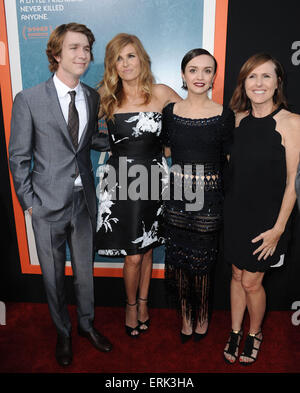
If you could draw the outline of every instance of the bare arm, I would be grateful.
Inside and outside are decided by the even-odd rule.
[[[248,115],[248,111],[244,112],[234,112],[235,116],[235,128],[239,127],[239,125],[242,119]],[[229,163],[230,159],[230,154],[227,154],[226,157],[226,158]]]
[[[177,102],[182,100],[182,96],[181,98],[173,89],[166,85],[162,84],[157,84],[159,85],[155,85],[156,91],[155,95],[158,97],[162,105],[162,109],[163,108],[172,102]]]
[[[275,226],[276,227],[283,232],[285,228],[288,219],[293,209],[296,200],[295,181],[296,176],[299,157],[300,147],[300,116],[292,120],[290,132],[286,132],[284,139],[286,154],[287,176],[287,180],[284,194],[280,212],[277,220]]]
[[[102,122],[101,127],[99,127],[98,118],[100,105],[100,101],[99,99],[97,106],[97,114],[95,120],[95,128],[92,137],[91,145],[91,149],[98,151],[104,152],[106,151],[110,151],[110,147],[109,138],[108,134],[107,127],[105,120]]]

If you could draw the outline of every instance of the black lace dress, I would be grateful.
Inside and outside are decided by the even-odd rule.
[[[188,317],[196,318],[196,314],[199,310],[198,318],[202,324],[208,317],[209,283],[209,273],[216,260],[218,252],[219,232],[222,223],[223,195],[223,166],[232,142],[232,133],[234,126],[234,113],[229,109],[224,108],[222,114],[214,117],[203,119],[189,119],[178,116],[173,113],[174,102],[165,107],[163,113],[163,143],[171,148],[172,168],[170,179],[170,200],[165,201],[164,212],[166,253],[165,258],[165,281],[169,290],[176,295],[179,307],[184,306]],[[190,187],[194,190],[203,188],[204,204],[202,210],[188,211],[186,207],[188,201],[183,191],[181,200],[176,196],[174,190],[187,178],[191,178]],[[190,167],[190,174],[182,177],[182,170]],[[197,166],[202,167],[204,171],[199,177],[196,170]]]

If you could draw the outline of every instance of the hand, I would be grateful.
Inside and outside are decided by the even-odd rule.
[[[282,232],[277,229],[273,227],[273,228],[267,231],[262,233],[258,236],[253,239],[252,238],[252,243],[255,243],[261,240],[263,241],[261,245],[253,252],[253,256],[259,253],[258,260],[264,259],[265,261],[268,256],[272,256],[273,255],[275,251]]]
[[[32,208],[29,208],[28,211],[30,215],[31,217],[32,215]]]

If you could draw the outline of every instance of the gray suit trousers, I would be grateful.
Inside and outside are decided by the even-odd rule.
[[[51,316],[59,334],[66,336],[70,336],[71,332],[71,323],[67,307],[65,283],[66,242],[68,243],[71,254],[71,262],[74,278],[74,284],[77,307],[78,324],[84,331],[91,331],[94,318],[94,298],[93,275],[93,229],[91,220],[88,212],[82,187],[74,187],[73,198],[72,203],[66,208],[62,218],[57,221],[49,221],[34,214],[34,208],[32,214],[32,223],[35,236],[37,252],[42,271],[47,298]]]

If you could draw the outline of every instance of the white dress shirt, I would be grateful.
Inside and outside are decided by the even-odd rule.
[[[65,119],[66,123],[68,123],[69,104],[71,100],[70,94],[67,92],[74,90],[76,91],[75,101],[75,105],[79,115],[79,122],[78,143],[79,143],[87,123],[87,114],[86,103],[84,93],[80,81],[75,88],[71,89],[60,80],[55,74],[53,78],[54,85],[55,85],[59,100],[63,115]],[[75,179],[75,186],[82,186],[80,175]]]

